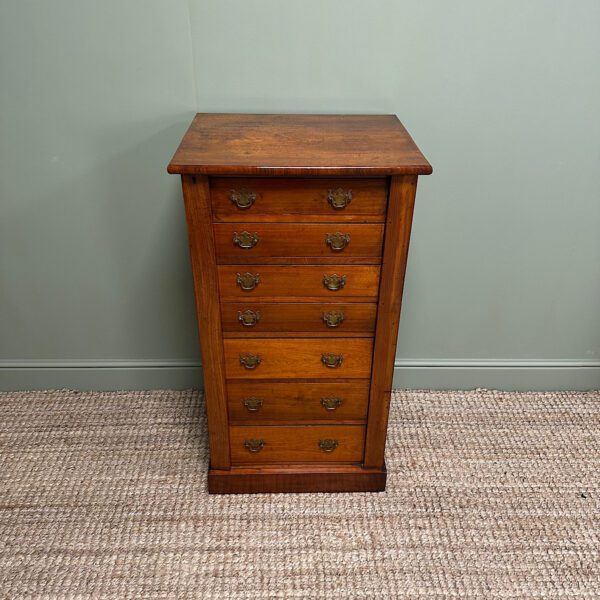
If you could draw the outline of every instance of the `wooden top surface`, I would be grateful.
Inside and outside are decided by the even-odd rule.
[[[198,113],[168,166],[168,173],[220,175],[305,176],[373,176],[411,174],[431,174],[432,168],[401,123],[395,115],[271,115]]]

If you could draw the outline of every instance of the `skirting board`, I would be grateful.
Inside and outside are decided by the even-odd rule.
[[[600,389],[600,361],[568,360],[427,360],[403,360],[396,360],[393,386],[400,389],[427,389],[450,390],[483,388],[516,391],[585,390]],[[200,365],[195,361],[177,360],[64,361],[0,361],[0,391],[54,389],[109,390],[178,389],[202,387],[202,374]]]
[[[111,391],[116,390],[185,389],[202,388],[202,370],[199,362],[180,360],[164,360],[160,361],[146,360],[122,360],[114,361],[87,360],[79,361],[0,361],[0,390],[9,391],[22,390],[66,389]]]

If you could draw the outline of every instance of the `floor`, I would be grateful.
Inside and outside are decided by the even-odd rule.
[[[195,598],[269,598],[330,599],[350,598],[471,599],[600,598],[600,393],[509,393],[480,390],[469,392],[394,392],[387,454],[388,490],[381,494],[208,496],[206,492],[206,432],[201,398],[193,391],[90,393],[67,391],[0,394],[0,598]]]

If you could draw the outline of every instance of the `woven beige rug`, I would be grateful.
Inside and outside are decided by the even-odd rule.
[[[248,599],[433,598],[490,599],[600,598],[600,393],[397,392],[394,398],[387,455],[388,491],[380,494],[208,496],[206,492],[206,434],[199,397],[192,392],[81,393],[62,391],[0,394],[0,598],[139,598]]]

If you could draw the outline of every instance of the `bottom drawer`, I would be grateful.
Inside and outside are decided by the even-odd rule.
[[[308,425],[304,426],[230,426],[231,459],[233,465],[267,463],[322,463],[326,462],[345,463],[362,463],[365,432],[365,427],[357,425]]]

